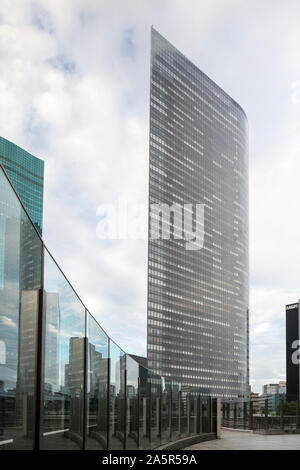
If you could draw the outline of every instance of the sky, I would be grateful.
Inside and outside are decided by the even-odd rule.
[[[45,161],[44,238],[46,244],[87,307],[113,339],[128,352],[146,355],[146,317],[147,249],[146,240],[102,240],[96,235],[101,204],[116,204],[123,198],[143,204],[147,203],[148,177],[149,87],[150,65],[150,25],[154,27],[240,104],[247,114],[249,123],[250,205],[250,378],[253,391],[261,392],[262,384],[285,380],[285,305],[300,299],[300,220],[298,216],[300,204],[299,178],[300,170],[300,2],[296,0],[184,0],[0,0],[0,135],[14,142]]]

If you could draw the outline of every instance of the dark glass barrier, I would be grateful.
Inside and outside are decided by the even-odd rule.
[[[109,388],[110,386],[109,401],[109,449],[124,449],[125,445],[125,366],[125,353],[114,342],[110,340],[110,381]]]
[[[30,449],[34,448],[35,430],[36,382],[37,328],[40,291],[41,287],[41,265],[42,243],[1,168],[0,171],[0,448],[25,449]]]
[[[126,358],[126,449],[131,449],[133,450],[139,448],[139,369],[139,365],[134,359],[127,355]]]
[[[109,340],[107,336],[93,317],[88,312],[87,317],[88,354],[87,375],[87,416],[86,449],[107,449],[108,415],[108,369],[109,361],[108,356]]]
[[[42,412],[42,449],[79,449],[83,447],[84,369],[85,331],[85,308],[46,249],[44,251],[44,293],[45,327],[44,374],[44,404]]]

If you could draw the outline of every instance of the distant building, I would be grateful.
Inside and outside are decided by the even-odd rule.
[[[279,383],[271,384],[267,384],[263,386],[262,391],[262,395],[269,395],[286,393],[286,381],[279,381]]]
[[[262,395],[260,396],[258,401],[259,403],[259,408],[261,412],[264,408],[265,410],[266,402],[267,400],[268,407],[268,411],[270,412],[274,412],[278,411],[278,410],[281,400],[285,401],[285,394],[273,393],[274,394]]]
[[[263,386],[262,395],[272,395],[278,393],[279,389],[279,384],[267,384]]]
[[[59,369],[56,367],[59,362],[59,356],[60,338],[59,334],[61,326],[61,315],[59,303],[59,297],[58,293],[44,292],[47,311],[48,328],[45,333],[45,341],[47,353],[45,360],[45,369],[44,373],[45,377],[45,383],[51,386],[51,390],[55,391],[59,391],[60,386],[59,383]]]
[[[278,393],[281,394],[286,394],[286,381],[280,381],[279,384]]]

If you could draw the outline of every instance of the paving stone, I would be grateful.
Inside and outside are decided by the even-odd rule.
[[[221,439],[204,442],[186,448],[185,450],[300,450],[300,434],[296,435],[289,434],[277,435],[265,435],[255,434],[250,431],[247,432],[222,430]]]

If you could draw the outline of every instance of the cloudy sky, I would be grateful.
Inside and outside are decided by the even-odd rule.
[[[0,0],[0,134],[45,160],[45,192],[44,237],[46,243],[86,305],[112,337],[128,352],[146,354],[146,269],[147,251],[145,241],[123,240],[102,241],[97,237],[96,230],[99,219],[96,208],[105,203],[116,203],[121,198],[145,203],[147,199],[150,28],[151,24],[237,101],[241,104],[248,116],[250,131],[250,154],[251,382],[255,391],[261,391],[261,384],[285,379],[285,340],[284,305],[300,298],[300,221],[298,217],[300,205],[299,177],[300,173],[300,2],[296,0],[184,0]]]

